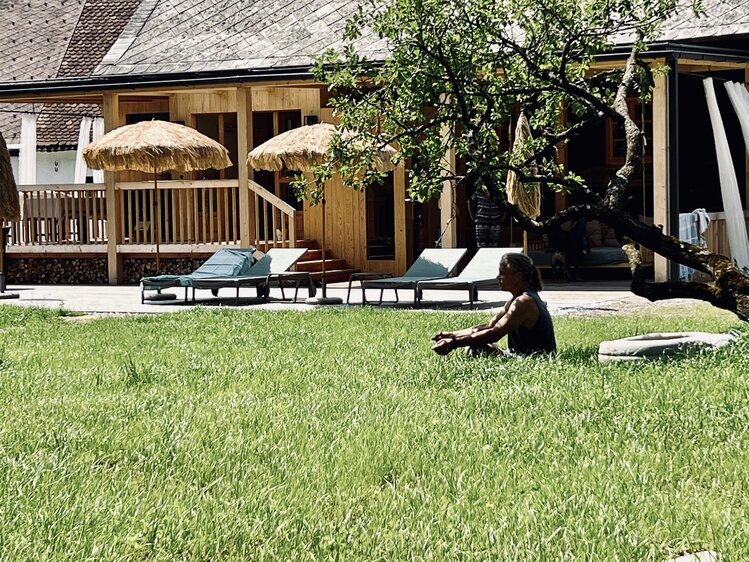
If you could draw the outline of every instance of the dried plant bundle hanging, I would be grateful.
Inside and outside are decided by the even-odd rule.
[[[533,219],[537,218],[541,213],[541,195],[538,183],[523,183],[519,181],[517,175],[514,171],[509,171],[507,178],[506,188],[507,194],[507,198],[510,203],[515,205]],[[530,127],[528,120],[524,113],[521,113],[519,117],[515,131],[515,139],[513,145],[513,150],[518,149],[532,139]],[[537,169],[535,164],[531,164],[528,168],[527,173],[536,175]],[[532,155],[527,149],[522,156],[524,160]]]

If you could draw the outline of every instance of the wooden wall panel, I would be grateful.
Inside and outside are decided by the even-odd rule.
[[[320,111],[320,118],[321,122],[334,124],[338,124],[338,120],[333,114],[333,108],[322,108]]]
[[[326,199],[327,247],[335,258],[345,259],[349,266],[364,271],[383,271],[401,275],[407,268],[405,181],[405,172],[402,166],[394,172],[395,238],[396,255],[394,260],[367,260],[366,194],[352,189],[343,185],[340,178],[336,177],[326,185]],[[306,201],[304,205],[305,229],[305,238],[322,243],[321,204],[313,207]]]
[[[280,111],[301,109],[303,117],[307,115],[315,115],[320,117],[320,90],[317,88],[252,88],[252,106],[254,111]]]
[[[169,108],[171,120],[175,121],[180,120],[190,127],[194,125],[192,117],[193,114],[228,113],[233,113],[237,110],[235,90],[222,90],[211,93],[184,93],[174,94],[170,96],[170,104]]]
[[[118,106],[118,119],[120,124],[125,124],[128,114],[169,113],[169,101],[166,97],[162,99],[148,102],[138,101],[131,101],[120,99]]]

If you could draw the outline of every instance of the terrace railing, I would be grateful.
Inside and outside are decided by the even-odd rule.
[[[123,245],[155,244],[156,224],[152,216],[154,212],[153,201],[157,198],[156,212],[160,217],[160,243],[177,245],[190,244],[238,244],[240,236],[239,229],[240,216],[238,185],[238,180],[210,180],[194,181],[171,180],[158,182],[158,187],[155,191],[153,182],[117,182],[116,192],[118,199],[118,237]]]
[[[35,246],[106,245],[106,232],[107,208],[103,184],[63,184],[61,185],[19,185],[19,192],[22,216],[21,220],[10,223],[12,235],[8,246]]]
[[[276,247],[295,247],[297,242],[296,221],[297,211],[290,205],[265,188],[249,179],[249,188],[254,197],[254,246],[265,248]]]
[[[158,182],[156,191],[152,182],[117,182],[115,192],[116,204],[108,206],[104,184],[79,184],[19,186],[23,219],[11,223],[10,246],[42,252],[53,246],[78,251],[85,246],[90,251],[103,251],[107,244],[107,220],[116,220],[117,246],[123,250],[139,251],[136,247],[155,244],[156,234],[155,213],[160,219],[160,244],[177,251],[198,246],[240,243],[240,218],[242,212],[251,213],[251,238],[257,247],[295,247],[297,240],[298,210],[252,180],[248,185],[252,207],[245,211],[240,209],[238,180],[167,180]],[[154,197],[158,205],[154,207]]]

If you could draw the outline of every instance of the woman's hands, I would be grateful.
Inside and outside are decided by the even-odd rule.
[[[453,345],[455,340],[451,338],[445,338],[441,339],[434,344],[431,349],[436,353],[440,355],[446,355],[454,349]]]

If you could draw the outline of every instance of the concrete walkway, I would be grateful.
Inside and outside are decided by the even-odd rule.
[[[194,304],[184,304],[184,289],[170,289],[178,298],[169,301],[141,303],[140,289],[136,286],[82,285],[11,285],[6,292],[18,294],[20,298],[0,300],[0,304],[49,307],[81,312],[106,314],[161,313],[190,309]],[[549,283],[541,294],[553,315],[576,313],[586,310],[604,313],[608,310],[620,309],[628,304],[641,305],[648,302],[631,294],[626,281],[594,281],[578,283]],[[232,306],[246,309],[283,310],[311,310],[315,307],[302,303],[307,294],[305,288],[299,291],[299,303],[281,300],[281,290],[272,289],[270,303],[258,303],[253,289],[241,289],[238,305],[235,299],[235,290],[222,288],[218,298],[214,298],[209,291],[198,291],[196,304],[207,306]],[[423,309],[444,309],[468,311],[467,291],[426,291],[422,305]],[[481,291],[477,309],[484,310],[495,309],[503,305],[510,293],[498,291]],[[329,285],[328,295],[346,299],[347,283]],[[399,291],[400,307],[409,309],[413,304],[412,291]],[[383,306],[395,307],[393,291],[386,291]],[[357,287],[351,294],[351,304],[361,304],[361,292]],[[369,300],[379,299],[379,291],[370,290],[367,295]],[[293,290],[286,289],[286,298],[293,297]]]

